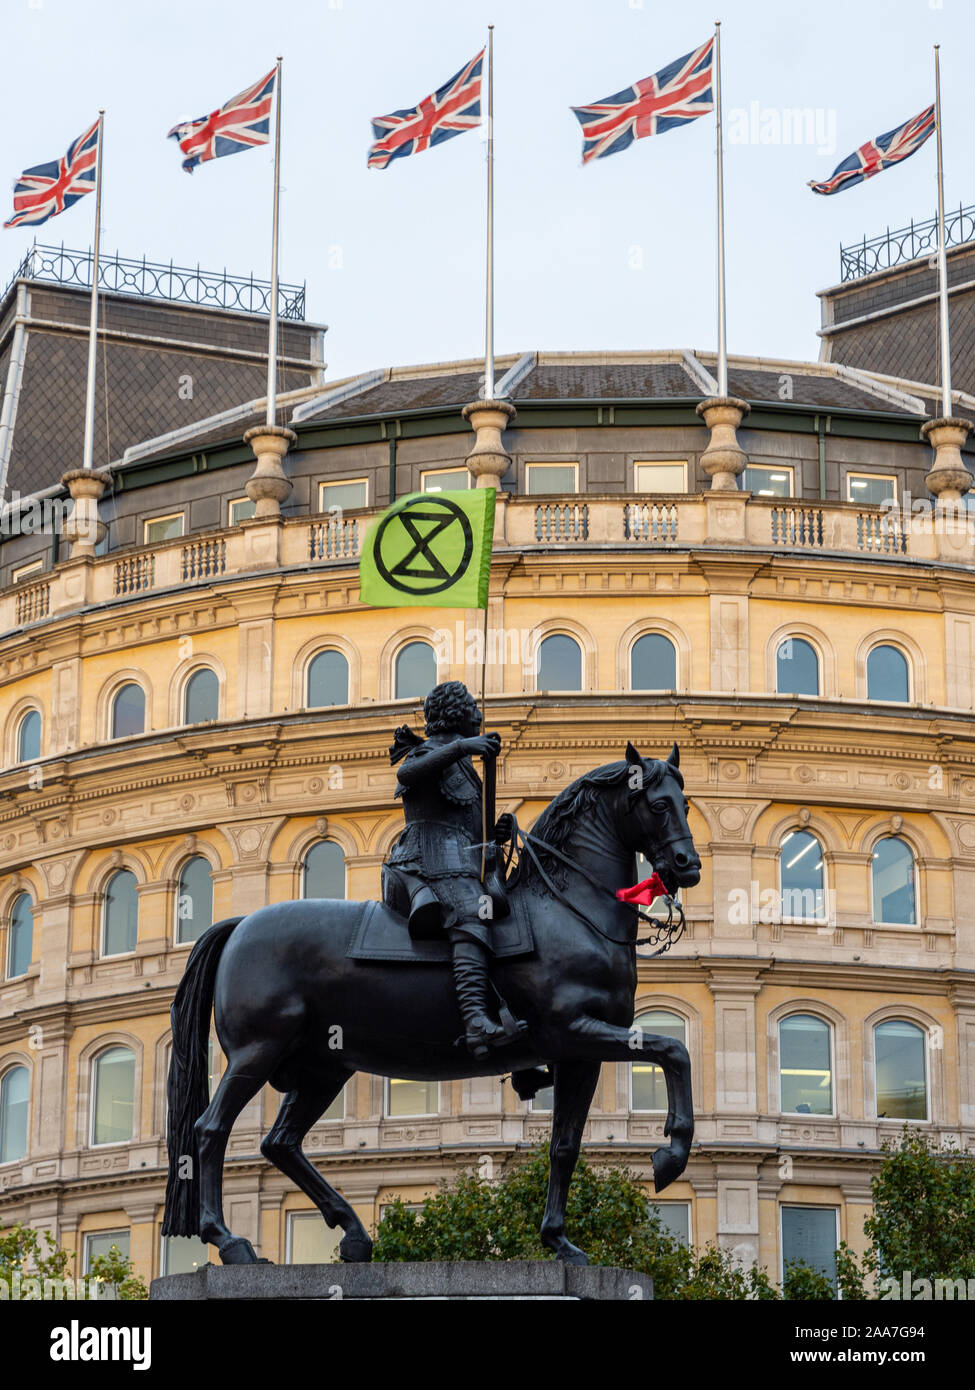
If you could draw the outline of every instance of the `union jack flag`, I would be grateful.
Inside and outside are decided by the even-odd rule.
[[[95,187],[99,124],[97,120],[90,128],[70,145],[65,157],[27,169],[21,175],[14,188],[14,214],[3,226],[8,228],[26,224],[38,225],[67,209]]]
[[[572,108],[583,129],[583,164],[625,149],[636,139],[667,132],[712,111],[714,107],[712,85],[714,37],[703,45],[668,65],[655,74],[599,102]]]
[[[276,74],[276,67],[254,85],[246,89],[206,116],[180,123],[168,132],[167,138],[176,138],[185,157],[181,167],[190,173],[202,162],[239,152],[269,142],[270,115]]]
[[[827,181],[812,182],[808,185],[815,193],[829,195],[872,177],[884,169],[911,156],[922,146],[935,130],[935,113],[933,104],[902,125],[867,142],[839,164]]]
[[[368,153],[368,168],[384,169],[394,159],[422,151],[481,124],[481,84],[484,53],[483,48],[471,61],[433,94],[422,99],[414,108],[397,110],[387,115],[374,118],[371,124],[375,140]]]

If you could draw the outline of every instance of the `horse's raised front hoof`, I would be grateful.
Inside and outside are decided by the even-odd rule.
[[[656,1192],[661,1192],[683,1173],[687,1163],[687,1153],[685,1149],[671,1145],[657,1148],[653,1153],[652,1159]]]
[[[373,1243],[371,1239],[366,1236],[357,1234],[347,1234],[339,1244],[339,1255],[342,1262],[359,1263],[371,1262],[372,1257]]]
[[[233,1237],[228,1241],[222,1243],[219,1247],[221,1262],[226,1265],[230,1264],[235,1265],[265,1263],[271,1263],[267,1260],[259,1260],[249,1240],[242,1237]]]

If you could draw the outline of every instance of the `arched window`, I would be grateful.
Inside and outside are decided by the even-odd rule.
[[[776,693],[818,696],[819,692],[819,665],[817,653],[810,643],[801,638],[789,637],[779,644],[776,655]]]
[[[630,1110],[635,1111],[668,1111],[667,1089],[663,1068],[647,1059],[631,1063],[631,1093]],[[649,1032],[686,1042],[686,1025],[683,1018],[669,1010],[652,1010],[639,1015],[634,1021],[634,1026]]]
[[[7,1070],[0,1079],[0,1163],[12,1162],[24,1158],[27,1152],[29,1081],[29,1071],[24,1065],[15,1065]]]
[[[636,690],[671,690],[677,688],[677,654],[673,644],[666,636],[656,633],[642,635],[632,646],[630,659],[631,689]]]
[[[212,925],[213,903],[213,887],[210,863],[203,856],[197,856],[185,862],[179,874],[177,900],[177,942],[182,943],[193,942]]]
[[[813,834],[803,830],[789,831],[783,838],[780,847],[780,921],[825,920],[827,916],[824,867],[822,846]]]
[[[217,675],[211,668],[201,668],[193,672],[185,686],[183,721],[185,725],[194,725],[219,719],[219,680]]]
[[[869,653],[867,659],[867,698],[880,701],[905,703],[909,701],[909,669],[907,659],[901,651],[887,643],[874,647]]]
[[[424,698],[437,683],[437,665],[435,651],[426,641],[413,641],[404,646],[396,655],[395,664],[395,698]]]
[[[874,1029],[877,1109],[878,1117],[891,1119],[926,1120],[928,1116],[926,1054],[926,1034],[922,1028],[905,1020],[894,1020],[881,1023]]]
[[[346,895],[346,872],[344,852],[338,844],[332,841],[325,840],[314,843],[305,855],[302,874],[302,896],[307,899],[344,899]]]
[[[135,876],[131,871],[124,869],[115,873],[109,881],[105,889],[102,947],[102,954],[107,956],[135,951],[137,943],[138,911],[137,882]]]
[[[95,1058],[93,1066],[91,1144],[96,1145],[129,1141],[133,1136],[134,1099],[135,1091],[135,1055],[127,1047],[115,1046],[101,1053]]]
[[[795,1014],[782,1019],[779,1025],[780,1100],[782,1113],[829,1115],[833,1113],[832,1095],[831,1028],[819,1018],[804,1014]]]
[[[883,837],[875,844],[872,857],[873,922],[916,925],[915,865],[913,853],[907,843],[899,837]]]
[[[312,708],[349,704],[349,665],[344,653],[334,649],[328,649],[318,653],[309,664],[307,674],[307,707]]]
[[[7,977],[12,978],[27,974],[33,955],[33,903],[29,894],[21,893],[11,906],[10,917],[7,968]]]
[[[537,662],[537,690],[542,691],[582,691],[582,652],[577,640],[564,634],[554,634],[543,639],[539,647]]]
[[[146,704],[144,692],[140,686],[132,681],[120,686],[112,701],[111,738],[117,739],[144,733]]]
[[[20,763],[37,762],[41,756],[42,717],[39,711],[32,709],[27,712],[20,721],[17,733],[17,758]]]

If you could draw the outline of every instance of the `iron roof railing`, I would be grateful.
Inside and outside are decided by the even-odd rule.
[[[893,231],[889,228],[880,236],[847,246],[841,246],[841,282],[847,282],[937,251],[937,217],[916,224],[913,220],[907,226]],[[965,208],[960,205],[958,209],[945,215],[946,246],[959,245],[975,239],[975,205]]]

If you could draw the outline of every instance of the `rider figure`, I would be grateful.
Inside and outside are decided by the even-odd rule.
[[[407,824],[388,857],[388,864],[413,880],[411,891],[411,928],[426,903],[434,908],[451,943],[456,996],[465,1027],[467,1046],[476,1057],[486,1056],[489,1048],[505,1044],[524,1031],[526,1024],[512,1021],[503,1026],[488,1015],[488,956],[491,949],[491,912],[483,913],[490,896],[480,877],[482,829],[482,783],[472,763],[472,756],[496,758],[501,742],[498,733],[480,734],[481,716],[475,700],[463,683],[449,680],[436,686],[427,696],[424,705],[426,739],[420,739],[407,728],[398,729],[390,757],[399,766],[396,796],[401,797]],[[495,845],[510,839],[510,817],[502,816],[492,831]]]

